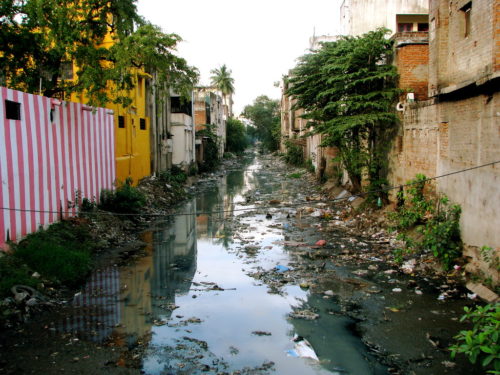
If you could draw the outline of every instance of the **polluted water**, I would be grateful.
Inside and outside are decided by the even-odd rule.
[[[352,329],[353,319],[341,314],[335,298],[312,292],[307,283],[294,273],[297,267],[305,267],[303,262],[299,263],[295,251],[303,244],[291,241],[292,231],[299,230],[306,234],[302,242],[308,242],[307,231],[314,232],[314,227],[299,218],[296,203],[305,201],[305,197],[294,178],[288,178],[282,164],[253,153],[223,173],[211,175],[198,182],[191,197],[177,207],[174,214],[154,223],[143,235],[144,255],[129,265],[103,269],[93,274],[87,285],[73,301],[75,314],[62,323],[64,331],[78,332],[87,339],[126,348],[128,352],[123,365],[138,368],[145,374],[386,374],[387,370],[367,349]]]

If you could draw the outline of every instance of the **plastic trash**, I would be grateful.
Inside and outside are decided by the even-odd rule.
[[[274,268],[276,271],[282,273],[280,272],[285,272],[291,270],[287,267],[282,265],[276,265]]]
[[[326,240],[319,240],[314,244],[317,246],[325,246],[326,244]]]
[[[291,340],[295,342],[294,349],[290,349],[285,352],[292,357],[296,357],[309,358],[314,360],[319,361],[319,359],[316,354],[310,343],[306,339],[299,336],[295,335],[295,337]]]

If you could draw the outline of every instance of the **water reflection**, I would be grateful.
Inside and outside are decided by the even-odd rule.
[[[268,373],[266,366],[272,361],[276,373],[325,374],[382,374],[367,362],[363,346],[348,330],[349,320],[338,316],[329,315],[327,310],[335,307],[334,302],[312,295],[296,286],[287,287],[284,294],[269,294],[267,286],[246,274],[257,268],[270,269],[277,264],[288,264],[294,256],[277,243],[287,238],[283,225],[287,212],[276,213],[271,220],[266,220],[262,212],[240,216],[236,226],[233,217],[241,214],[240,207],[254,207],[246,202],[246,197],[262,201],[282,195],[284,199],[291,199],[285,192],[289,187],[270,175],[264,164],[257,160],[248,168],[232,171],[197,196],[186,202],[179,209],[180,214],[154,226],[144,236],[146,255],[130,266],[119,269],[112,267],[94,274],[81,295],[74,299],[75,314],[73,318],[63,324],[65,330],[78,331],[84,336],[100,342],[111,336],[125,338],[124,345],[143,339],[149,346],[143,360],[143,371],[147,374],[182,373],[214,373],[238,370],[247,367],[251,373]],[[302,358],[288,358],[285,353],[295,346],[291,339],[296,334],[306,337],[322,360],[314,363]],[[287,318],[293,307],[309,306],[323,313],[318,321],[307,321]],[[242,250],[250,240],[262,249],[252,257],[243,254]],[[268,332],[263,337],[252,332]]]

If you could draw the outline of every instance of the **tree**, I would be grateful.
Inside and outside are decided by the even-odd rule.
[[[246,133],[245,125],[239,120],[231,117],[227,120],[226,125],[226,145],[227,151],[239,154],[243,152],[247,147],[249,143],[248,137]]]
[[[174,34],[163,34],[159,29],[148,24],[137,14],[135,0],[2,0],[0,7],[0,40],[2,53],[0,59],[3,83],[12,88],[34,93],[38,92],[46,96],[62,96],[77,92],[84,92],[91,105],[102,105],[111,100],[127,105],[127,90],[134,86],[133,68],[146,68],[153,62],[161,67],[170,66],[170,70],[192,78],[195,71],[182,61],[174,59],[173,51],[180,38]],[[153,37],[150,41],[146,36]]]
[[[396,68],[390,64],[393,52],[391,41],[386,39],[387,29],[379,29],[357,37],[342,37],[334,42],[323,43],[320,49],[301,57],[297,66],[293,69],[286,94],[297,99],[296,108],[304,108],[306,113],[303,117],[310,120],[309,124],[313,133],[320,133],[325,135],[323,144],[327,146],[336,146],[339,150],[341,162],[346,170],[355,189],[360,191],[363,174],[367,173],[371,189],[376,188],[384,183],[387,154],[390,136],[397,118],[393,108],[399,92],[396,86],[397,75]]]
[[[257,130],[257,136],[265,148],[271,151],[275,151],[279,148],[280,134],[280,123],[279,104],[278,100],[273,100],[265,96],[260,96],[255,99],[253,104],[245,106],[242,115],[244,117],[251,121]]]
[[[225,64],[218,68],[211,70],[211,84],[217,88],[221,92],[223,96],[224,104],[227,105],[227,98],[228,94],[231,97],[234,92],[234,78],[231,77],[231,70],[228,70]],[[231,116],[231,113],[228,114]]]

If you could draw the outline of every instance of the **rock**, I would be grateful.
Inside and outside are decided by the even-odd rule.
[[[494,292],[485,286],[481,284],[477,284],[472,282],[470,282],[466,284],[466,286],[469,290],[478,296],[482,299],[489,303],[495,303],[500,301],[500,297]]]

